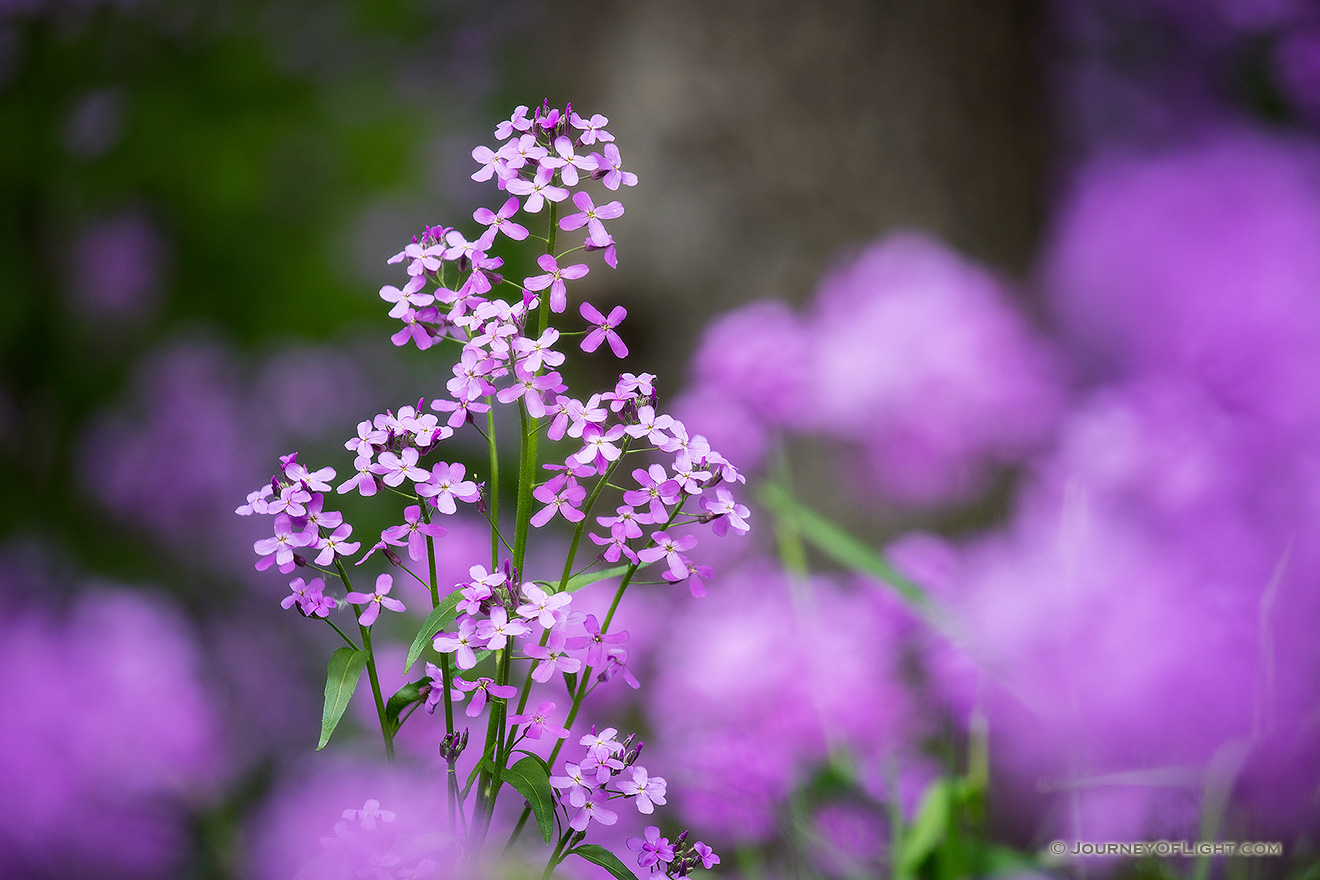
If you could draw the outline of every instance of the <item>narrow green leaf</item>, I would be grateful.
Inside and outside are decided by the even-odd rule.
[[[606,869],[609,873],[620,880],[639,880],[636,876],[620,859],[607,849],[597,844],[583,844],[569,851],[569,852]]]
[[[320,738],[317,750],[324,748],[341,718],[356,687],[358,679],[366,665],[369,656],[366,651],[347,647],[342,647],[334,651],[328,665],[324,704]]]
[[[799,502],[782,487],[774,484],[763,484],[758,494],[758,500],[775,515],[788,522],[806,540],[840,564],[850,569],[876,577],[893,587],[900,596],[918,611],[927,614],[933,609],[931,599],[922,587],[904,576],[878,552],[839,526]]]
[[[504,770],[502,780],[525,798],[536,819],[542,835],[547,845],[552,841],[555,827],[555,804],[554,795],[549,782],[544,762],[534,757],[525,757]]]
[[[586,571],[569,579],[566,586],[565,592],[574,592],[593,583],[625,574],[630,567],[629,565],[621,565],[607,569],[596,571]]]
[[[461,593],[456,591],[445,598],[427,617],[411,644],[407,656],[404,671],[405,675],[419,657],[426,646],[430,644],[435,634],[453,622],[457,615],[456,606],[461,599]]]
[[[897,877],[914,877],[921,864],[946,837],[952,805],[953,792],[948,779],[941,779],[931,785],[923,798],[914,822],[906,831],[899,854]]]
[[[429,678],[424,678],[405,684],[393,695],[389,699],[386,706],[386,720],[397,730],[401,723],[400,718],[404,710],[423,699],[420,688],[429,682]]]

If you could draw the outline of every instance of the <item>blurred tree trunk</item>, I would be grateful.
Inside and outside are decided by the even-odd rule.
[[[554,5],[549,33],[558,79],[581,110],[608,114],[626,164],[642,181],[626,198],[627,215],[613,229],[620,243],[620,273],[595,273],[587,280],[606,285],[634,311],[639,352],[666,370],[681,367],[710,315],[762,296],[804,302],[824,270],[840,255],[898,227],[924,227],[964,253],[1017,275],[1030,263],[1041,221],[1044,152],[1043,97],[1034,44],[1039,4],[1025,0],[815,0],[811,2],[597,1]]]

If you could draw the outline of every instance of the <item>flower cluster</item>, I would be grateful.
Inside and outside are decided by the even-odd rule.
[[[287,575],[301,565],[341,579],[347,594],[341,602],[326,595],[323,578],[294,578],[283,606],[331,623],[348,644],[331,663],[331,676],[367,668],[389,756],[394,734],[418,705],[446,719],[440,754],[449,765],[450,832],[462,814],[471,859],[480,852],[515,745],[528,740],[554,744],[542,771],[547,775],[589,692],[619,675],[633,689],[641,685],[628,667],[627,632],[610,630],[616,606],[640,569],[656,566],[660,579],[702,597],[715,571],[693,559],[697,527],[706,526],[717,536],[747,532],[749,512],[730,489],[744,478],[704,437],[661,408],[654,374],[625,372],[607,391],[575,397],[557,370],[568,358],[561,344],[576,336],[585,354],[606,346],[620,359],[629,351],[619,332],[627,309],[577,304],[585,329],[552,327],[552,316],[569,311],[569,286],[590,270],[569,258],[578,251],[601,251],[606,264],[617,265],[615,242],[605,225],[624,213],[620,202],[595,198],[584,188],[594,180],[610,191],[637,183],[623,168],[605,119],[544,106],[531,113],[523,106],[496,130],[501,147],[475,149],[476,180],[494,180],[507,197],[497,209],[479,208],[472,216],[484,229],[472,239],[454,227],[431,227],[388,261],[403,264],[408,277],[401,287],[386,285],[379,293],[403,327],[393,335],[394,344],[449,348],[456,355],[443,395],[363,420],[345,446],[355,457],[353,472],[335,488],[339,494],[403,498],[403,522],[386,528],[355,564],[381,557],[430,589],[432,617],[415,639],[413,658],[429,643],[440,661],[426,663],[426,675],[385,702],[369,633],[383,610],[407,611],[391,594],[393,574],[380,573],[373,592],[354,591],[341,558],[360,550],[341,514],[323,508],[335,470],[310,470],[288,454],[269,484],[252,493],[237,513],[272,515],[275,533],[254,543],[260,571],[274,566]],[[565,772],[591,775],[566,788],[567,805],[577,808],[552,858],[552,866],[572,854],[590,857],[579,845],[590,820],[612,825],[618,817],[603,805],[607,797],[630,797],[644,814],[665,802],[665,781],[635,764],[639,749],[591,729],[586,757]],[[468,567],[466,579],[445,585],[437,572],[437,546],[448,534],[433,516],[456,514],[459,502],[476,505],[491,527],[491,558]],[[521,427],[513,529],[501,517],[496,408],[515,410]],[[574,528],[562,568],[547,577],[523,577],[530,534],[558,519]],[[468,718],[489,717],[478,777],[460,792],[454,770],[468,737],[454,725],[454,707],[461,702]],[[440,454],[444,442],[466,427],[478,432],[490,450],[491,469],[484,483],[469,479],[467,467]],[[544,242],[537,273],[518,283],[500,274],[505,262],[491,250],[499,240]],[[574,609],[572,591],[604,579],[617,579],[616,598],[603,618]],[[528,712],[530,693],[559,674],[569,698],[564,716],[550,699]],[[715,857],[688,848],[645,863],[665,864],[680,876]],[[353,605],[361,631],[361,647],[329,619],[341,604]],[[584,533],[599,550],[593,560],[574,567]],[[581,230],[584,237],[562,251],[555,246],[559,234]],[[543,237],[528,229],[548,205]],[[542,439],[558,445],[547,461],[538,453]],[[510,670],[524,665],[526,682],[519,688]],[[475,789],[470,821],[463,807]],[[570,198],[577,213],[558,213]]]
[[[591,821],[607,826],[615,825],[619,816],[606,805],[609,800],[619,798],[630,799],[641,814],[651,815],[656,805],[666,804],[667,780],[651,773],[637,761],[645,744],[631,736],[620,742],[615,728],[606,728],[598,733],[594,727],[578,741],[586,750],[579,762],[564,762],[563,775],[550,777],[549,782],[559,793],[560,805],[567,816],[571,808],[577,810],[568,823],[571,828],[584,836]],[[658,826],[647,826],[644,838],[628,839],[628,847],[638,854],[637,865],[675,877],[686,877],[699,863],[708,870],[721,860],[710,847],[699,841],[687,845],[688,832],[684,831],[672,846],[667,838],[660,838]]]

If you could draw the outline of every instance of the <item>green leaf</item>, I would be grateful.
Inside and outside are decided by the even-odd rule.
[[[334,651],[328,665],[324,704],[320,738],[317,750],[324,748],[341,718],[350,700],[369,657],[367,651],[346,647],[342,647]]]
[[[427,617],[411,644],[407,655],[404,672],[406,674],[436,634],[450,624],[457,616],[456,607],[461,598],[461,593],[456,591],[445,598]]]
[[[929,615],[934,609],[931,599],[923,588],[904,576],[881,555],[865,543],[834,523],[799,502],[782,487],[774,484],[764,484],[758,494],[758,500],[777,516],[786,521],[806,540],[840,564],[855,571],[871,575],[892,586],[907,603],[924,615]]]
[[[386,718],[388,723],[392,724],[396,731],[401,724],[400,717],[405,709],[423,699],[420,690],[422,686],[428,683],[430,679],[425,677],[416,681],[405,684],[393,695],[389,699],[386,706]],[[441,686],[438,682],[437,686]]]
[[[536,819],[542,835],[547,845],[552,841],[555,827],[555,801],[544,762],[534,757],[525,757],[504,770],[502,780],[525,798]]]
[[[913,877],[921,864],[939,845],[947,834],[954,793],[948,779],[941,779],[930,786],[923,799],[914,822],[906,831],[900,847],[896,877]]]
[[[621,576],[626,573],[631,565],[620,565],[612,568],[596,571],[587,571],[570,578],[566,586],[565,592],[574,592],[593,583],[610,578]]]
[[[521,749],[515,749],[514,751],[536,761],[542,767],[548,779],[551,772],[550,765],[544,759],[532,752]]]
[[[639,880],[636,876],[620,859],[607,849],[599,845],[593,844],[583,844],[569,851],[571,855],[575,854],[590,862],[605,868],[612,875],[620,880]]]

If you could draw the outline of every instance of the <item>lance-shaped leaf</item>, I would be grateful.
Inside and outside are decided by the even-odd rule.
[[[552,841],[554,830],[555,804],[553,791],[550,785],[545,763],[538,757],[525,757],[504,770],[503,780],[525,798],[535,817],[542,835],[547,844]]]
[[[406,659],[404,672],[406,674],[436,634],[454,621],[457,615],[456,607],[461,598],[461,593],[456,591],[445,598],[427,617],[411,644]]]
[[[367,651],[348,647],[342,647],[334,651],[328,665],[320,739],[316,750],[324,748],[340,720],[350,700],[369,656]]]
[[[620,565],[608,569],[583,572],[569,579],[565,588],[565,592],[574,592],[593,583],[625,574],[631,566],[627,565]]]
[[[579,855],[581,858],[605,868],[609,873],[620,880],[637,880],[636,876],[620,859],[607,849],[599,845],[593,844],[583,844],[571,850],[570,853]]]

